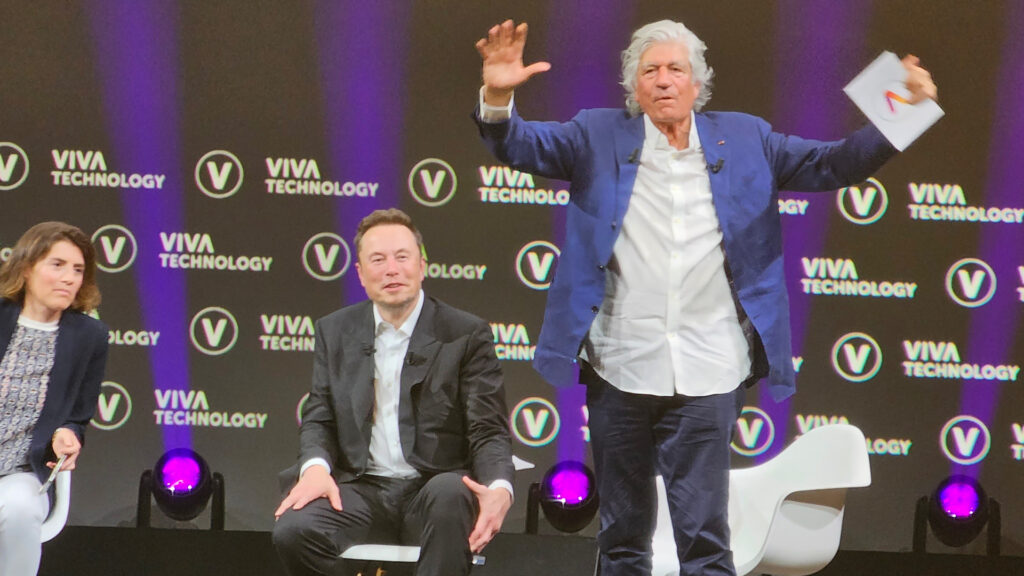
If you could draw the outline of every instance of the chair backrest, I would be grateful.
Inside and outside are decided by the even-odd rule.
[[[52,539],[61,532],[67,521],[70,504],[71,471],[63,470],[57,474],[55,482],[55,497],[49,515],[42,525],[41,530],[41,542],[46,542]]]
[[[751,468],[731,470],[729,518],[733,556],[738,575],[765,572],[780,576],[794,576],[810,574],[823,568],[834,556],[839,546],[846,488],[870,485],[870,469],[864,436],[855,426],[838,424],[815,428],[801,436],[772,460]],[[673,576],[679,572],[663,484],[658,478],[659,516],[653,541],[655,576]]]

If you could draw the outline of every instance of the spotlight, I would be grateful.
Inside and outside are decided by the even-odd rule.
[[[211,529],[223,529],[224,519],[224,478],[218,473],[212,473],[206,461],[195,451],[185,448],[177,448],[164,453],[158,460],[153,470],[145,470],[140,479],[137,521],[137,526],[148,527],[150,523],[151,497],[166,516],[175,520],[186,522],[192,520],[204,511],[212,496],[213,502],[211,509]]]
[[[947,546],[957,548],[964,546],[973,541],[987,525],[987,555],[1000,555],[1001,519],[998,501],[989,498],[976,478],[964,475],[952,475],[941,481],[930,497],[922,497],[918,502],[915,516],[914,539],[913,548],[915,552],[924,552],[926,525],[931,527],[932,532],[939,541]]]
[[[551,525],[558,530],[564,532],[576,532],[588,526],[599,508],[594,475],[583,463],[576,461],[563,461],[549,469],[540,483],[531,484],[527,504],[526,532],[537,534],[538,504]]]

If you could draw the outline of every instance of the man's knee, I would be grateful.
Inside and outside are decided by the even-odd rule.
[[[474,518],[476,513],[474,495],[462,481],[462,474],[449,472],[437,475],[429,480],[421,490],[424,500],[422,512],[426,521],[433,523],[445,521],[461,522],[466,518]]]
[[[428,503],[441,506],[460,506],[465,503],[472,503],[474,497],[472,493],[462,480],[462,473],[447,472],[435,476],[428,481],[421,490],[425,494]]]
[[[313,531],[311,525],[300,511],[292,510],[287,510],[276,521],[272,531],[272,541],[276,549],[282,552],[295,551],[301,549],[311,536]]]

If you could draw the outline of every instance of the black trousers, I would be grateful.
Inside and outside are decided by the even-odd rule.
[[[622,392],[590,370],[581,370],[581,381],[587,385],[587,401],[591,439],[600,504],[601,527],[599,537],[601,576],[635,576],[651,574],[651,540],[656,523],[657,503],[655,476],[660,473],[664,478],[681,576],[734,576],[728,521],[728,499],[731,435],[743,397],[743,387],[733,392],[703,397],[670,396],[664,397]]]
[[[472,556],[468,541],[477,517],[477,501],[461,479],[466,471],[454,471],[440,474],[427,479],[406,480],[369,476],[339,484],[343,510],[339,512],[333,509],[326,498],[317,499],[300,510],[288,510],[277,520],[272,534],[274,545],[287,571],[292,576],[343,574],[343,560],[338,559],[340,553],[351,546],[359,544],[397,544],[422,546],[416,576],[458,576],[469,574]]]

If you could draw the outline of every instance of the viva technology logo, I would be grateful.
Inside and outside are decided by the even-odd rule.
[[[997,284],[996,276],[992,268],[985,262],[976,258],[966,258],[958,261],[949,268],[945,280],[946,291],[952,300],[963,307],[972,308],[979,307],[989,302],[995,293]]]
[[[527,446],[538,447],[547,445],[557,437],[561,424],[559,413],[553,404],[544,398],[536,397],[527,397],[522,400],[513,408],[510,418],[513,433],[518,440]]]
[[[861,184],[840,189],[836,196],[837,206],[841,214],[850,222],[860,225],[868,225],[878,221],[886,212],[889,202],[888,195],[884,186],[876,178],[870,178]]]
[[[236,155],[226,150],[213,150],[203,155],[196,164],[194,175],[197,186],[206,195],[212,198],[219,199],[227,198],[235,194],[240,188],[244,179],[244,172],[242,164]]]
[[[550,286],[554,276],[560,251],[555,245],[549,242],[537,240],[526,244],[519,250],[516,260],[516,271],[521,282],[533,290],[547,290]]]
[[[94,417],[89,421],[93,427],[103,430],[113,430],[121,427],[128,421],[132,412],[132,402],[130,394],[122,385],[111,381],[104,381],[101,385],[101,389],[98,399],[97,409]]]
[[[226,309],[219,307],[207,307],[197,313],[191,321],[189,334],[192,343],[197,350],[205,354],[213,356],[225,354],[236,344],[238,336],[238,325],[232,314]]]
[[[775,440],[775,429],[773,421],[767,413],[757,407],[745,406],[736,421],[736,434],[731,445],[732,450],[741,455],[749,457],[758,456],[768,450]],[[740,444],[735,443],[738,437]]]
[[[27,179],[29,172],[29,160],[27,155],[23,149],[12,142],[0,142],[0,191],[10,190],[18,187]]]
[[[351,263],[351,252],[346,242],[336,234],[328,232],[324,232],[313,235],[304,245],[302,256],[303,265],[308,274],[317,280],[326,281],[332,281],[344,275]]]
[[[457,187],[457,177],[453,168],[446,161],[436,158],[427,158],[417,163],[409,173],[408,182],[408,187],[413,199],[424,206],[433,207],[438,207],[447,203],[454,197]]]
[[[986,457],[991,447],[991,435],[985,424],[976,417],[968,415],[959,415],[949,420],[942,429],[939,439],[940,446],[947,458],[956,463],[963,465],[970,465],[978,463]]]
[[[95,250],[97,267],[104,272],[113,273],[121,272],[129,268],[135,260],[138,252],[137,242],[131,231],[122,225],[109,224],[99,228],[92,234],[91,241]]]
[[[874,377],[880,369],[882,364],[882,353],[879,345],[871,336],[860,332],[853,332],[843,336],[834,344],[831,355],[834,369],[842,377],[851,382],[864,382]]]

